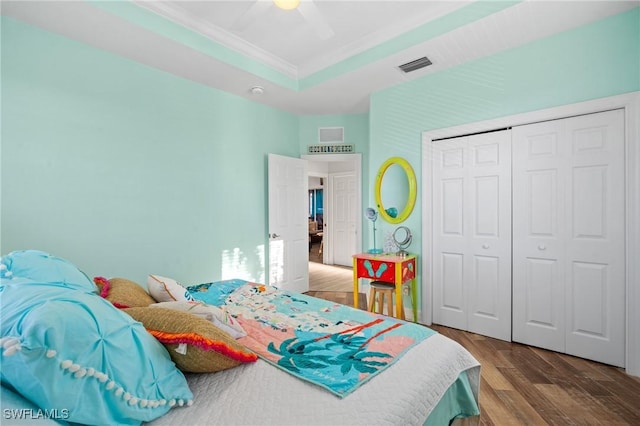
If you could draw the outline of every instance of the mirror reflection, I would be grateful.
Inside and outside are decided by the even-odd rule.
[[[409,183],[407,175],[402,167],[397,164],[393,164],[388,167],[383,176],[381,190],[381,199],[386,211],[392,218],[396,218],[399,212],[403,209],[407,202],[409,195]]]
[[[384,162],[380,169],[376,178],[375,191],[377,205],[380,216],[390,223],[399,223],[407,219],[411,212],[414,206],[416,197],[416,178],[413,170],[411,166],[405,159],[398,157],[392,157]]]

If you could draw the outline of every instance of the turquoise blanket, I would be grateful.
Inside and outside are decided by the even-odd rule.
[[[283,291],[267,286],[247,282],[229,294],[225,301],[225,307],[240,323],[247,333],[239,342],[255,352],[264,360],[302,379],[321,386],[340,397],[344,397],[393,364],[412,347],[435,333],[426,327],[300,294]],[[194,297],[198,298],[198,292],[193,292]]]

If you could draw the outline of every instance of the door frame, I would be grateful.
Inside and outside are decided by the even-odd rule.
[[[357,212],[362,212],[362,154],[357,153],[351,154],[327,154],[301,155],[300,158],[310,161],[314,161],[331,163],[336,162],[344,162],[348,161],[353,162],[356,179],[357,193],[356,208]],[[323,258],[328,262],[333,262],[333,223],[329,208],[324,213],[323,219],[328,228],[328,232],[324,232]],[[308,167],[308,176],[312,176],[323,177],[327,183],[323,189],[323,196],[325,203],[330,202],[332,194],[331,181],[330,177],[331,173],[321,174],[310,171]],[[362,214],[356,214],[356,252],[362,252]]]
[[[626,258],[625,276],[626,288],[626,354],[625,367],[628,374],[640,377],[640,308],[640,266],[635,263],[640,255],[640,91],[554,107],[441,129],[422,132],[422,228],[424,233],[422,247],[422,280],[421,287],[423,296],[421,302],[422,313],[419,321],[430,326],[433,316],[432,293],[433,289],[432,262],[433,253],[431,236],[433,221],[431,190],[433,182],[431,171],[432,150],[431,142],[437,139],[453,137],[503,128],[622,108],[625,115],[625,231],[627,238],[625,246]]]

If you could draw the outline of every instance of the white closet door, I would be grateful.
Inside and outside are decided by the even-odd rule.
[[[570,234],[567,242],[566,297],[566,353],[622,367],[625,360],[625,243],[624,114],[622,110],[608,112],[573,118],[567,122],[567,131],[572,152],[565,193],[567,229]]]
[[[511,138],[511,132],[506,130],[477,135],[469,137],[468,149],[470,156],[469,180],[470,214],[466,217],[471,222],[468,227],[470,230],[469,243],[472,256],[468,259],[471,265],[467,265],[468,277],[468,304],[469,310],[468,331],[504,340],[510,341],[512,312],[511,305]]]
[[[507,130],[453,139],[434,143],[434,231],[434,322],[509,341],[511,337],[511,221],[510,131]]]
[[[466,217],[469,201],[466,197],[467,177],[466,163],[468,162],[467,137],[432,143],[433,156],[433,263],[433,322],[462,330],[467,330],[467,301],[464,281],[466,277],[465,270],[466,259],[470,256],[468,244]]]
[[[624,366],[625,307],[624,162],[623,111],[618,110],[513,128],[514,218],[514,279],[513,284],[514,340],[618,366]]]
[[[563,121],[557,120],[512,128],[513,186],[513,340],[560,352],[565,352],[565,337],[564,274],[566,227],[562,220],[564,216],[564,163],[561,151],[563,144]]]

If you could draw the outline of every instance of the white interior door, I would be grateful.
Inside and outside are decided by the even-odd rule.
[[[268,263],[269,275],[268,284],[283,289],[298,292],[305,292],[309,290],[308,275],[308,185],[307,164],[306,160],[270,154],[268,158],[269,218],[269,258]]]
[[[514,223],[514,280],[513,284],[514,340],[618,366],[624,366],[625,334],[625,278],[624,115],[621,109],[514,128],[514,192],[513,201]]]
[[[434,251],[433,267],[434,273],[434,322],[509,341],[511,337],[511,206],[510,131],[506,130],[458,138],[434,143],[433,187],[434,211],[433,231]]]
[[[357,181],[355,173],[352,172],[333,173],[329,177],[331,188],[330,216],[331,236],[331,251],[333,255],[333,263],[338,265],[349,266],[353,265],[353,254],[357,252],[356,240],[357,236],[357,225],[356,221],[358,212],[357,205]]]

